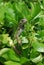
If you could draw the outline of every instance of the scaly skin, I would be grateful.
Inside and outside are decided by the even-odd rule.
[[[17,39],[18,45],[19,46],[21,46],[21,40],[19,38],[20,35],[24,29],[24,25],[26,24],[27,20],[26,19],[22,19],[19,23],[17,30],[14,36],[14,39]],[[13,48],[18,55],[21,55],[21,51],[18,50],[16,46],[13,46]]]

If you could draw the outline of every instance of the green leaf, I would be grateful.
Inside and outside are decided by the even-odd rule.
[[[42,38],[43,37],[44,39],[44,30],[42,30],[38,32],[39,36]]]
[[[22,65],[23,64],[25,63],[30,60],[24,57],[21,57],[20,61]]]
[[[42,62],[40,62],[36,65],[44,65]]]
[[[26,37],[22,37],[22,41],[23,45],[24,43],[28,43],[28,41]]]
[[[38,57],[30,59],[33,61],[31,62],[37,63],[41,61],[42,61],[42,58],[43,60],[41,53]]]
[[[2,11],[2,15],[4,11],[4,17],[3,15],[4,18],[4,23],[6,24],[3,24],[7,27],[11,27],[15,25],[16,25],[17,22],[15,18],[15,13],[10,2],[4,4],[3,2],[3,10],[0,11]],[[1,17],[2,17],[2,16],[1,15]]]
[[[44,44],[43,43],[39,43],[38,41],[32,43],[33,48],[39,52],[44,52]]]
[[[40,17],[39,22],[40,20],[39,24],[43,26],[44,26],[44,15],[40,15],[43,17]]]
[[[0,50],[0,56],[1,56],[9,51],[9,48],[4,48]]]
[[[3,54],[3,56],[2,57],[8,60],[16,61],[20,61],[20,59],[11,48],[7,53]]]
[[[3,64],[7,65],[22,65],[20,63],[11,61],[8,61]]]
[[[32,9],[30,21],[33,21],[40,12],[41,10],[41,8],[38,2],[36,4],[30,3],[31,5],[31,11]]]
[[[0,27],[2,25],[3,27],[4,23],[4,15],[5,11],[4,8],[4,4],[2,2],[2,6],[0,3]]]
[[[16,8],[19,13],[20,11],[20,13],[23,17],[28,19],[28,17],[30,13],[28,8],[24,2],[19,2],[15,4],[15,8]]]

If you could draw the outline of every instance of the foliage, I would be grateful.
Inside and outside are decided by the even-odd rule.
[[[0,65],[12,65],[10,64],[15,65],[44,65],[44,0],[0,0]],[[27,21],[25,25],[24,24],[24,29],[23,30],[19,36],[19,37],[17,38],[21,40],[21,44],[18,44],[18,40],[15,38],[13,37],[17,35],[16,34],[18,30],[17,29],[19,25],[19,24],[22,19],[26,19]],[[13,47],[15,47],[16,46],[17,51],[20,52],[22,53],[17,54],[17,53]]]

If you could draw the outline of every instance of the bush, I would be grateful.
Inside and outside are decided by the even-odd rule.
[[[44,0],[0,0],[0,65],[44,65]]]

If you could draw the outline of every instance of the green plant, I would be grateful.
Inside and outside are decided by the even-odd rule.
[[[44,65],[44,0],[18,0],[20,1],[16,0],[7,0],[9,1],[5,0],[0,0],[0,65],[12,65],[10,64],[15,65]],[[25,21],[25,25],[24,23]]]

